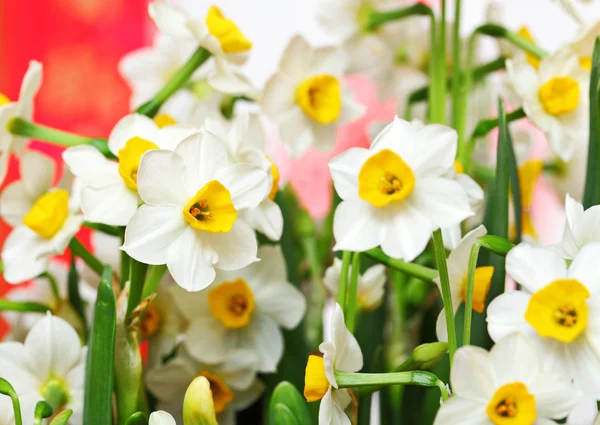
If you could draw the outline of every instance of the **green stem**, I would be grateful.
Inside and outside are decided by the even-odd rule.
[[[132,258],[130,262],[129,278],[130,286],[126,317],[130,315],[133,310],[140,304],[148,265],[135,260]]]
[[[173,76],[159,92],[148,102],[140,106],[136,111],[137,113],[152,117],[156,115],[163,104],[178,90],[186,83],[193,74],[206,60],[210,58],[211,53],[203,47],[199,47],[188,60]]]
[[[100,223],[88,222],[87,221],[83,223],[83,226],[112,236],[122,237],[124,234],[124,228],[120,227],[112,226]]]
[[[454,313],[452,305],[452,298],[446,258],[446,254],[443,241],[442,233],[440,229],[433,231],[433,240],[436,262],[438,268],[445,315],[447,325],[448,341],[448,348],[451,366],[457,346],[456,332],[454,320]]]
[[[455,0],[455,13],[453,31],[453,51],[452,74],[452,104],[453,110],[452,117],[453,127],[457,129],[457,123],[462,120],[461,107],[460,94],[461,86],[461,64],[462,60],[461,55],[461,42],[460,33],[461,11],[462,0]],[[461,135],[459,132],[459,142],[461,139]],[[470,70],[466,70],[466,74],[470,72]]]
[[[71,250],[73,255],[80,257],[90,268],[101,277],[104,267],[100,260],[88,251],[82,243],[75,237],[70,240],[69,247]]]
[[[50,307],[43,304],[32,302],[21,302],[4,299],[0,298],[0,311],[12,311],[24,313],[45,313],[52,310]]]
[[[387,11],[379,11],[371,10],[367,17],[365,29],[370,32],[375,31],[380,26],[387,23],[403,19],[411,16],[422,15],[434,17],[432,10],[427,6],[423,4],[416,4],[410,7]]]
[[[141,301],[151,296],[156,293],[161,282],[163,278],[167,271],[167,265],[149,265],[147,271],[146,280],[143,287],[143,291],[141,297]]]
[[[48,272],[41,273],[38,277],[47,279],[53,295],[55,301],[60,302],[61,297],[60,293],[56,279],[53,275]]]
[[[431,282],[439,275],[437,271],[421,265],[412,263],[408,263],[397,259],[393,259],[388,256],[379,248],[376,248],[363,252],[368,256],[378,262],[391,268],[426,281]]]
[[[123,289],[129,277],[131,261],[131,257],[124,251],[121,251],[120,277],[120,288]],[[121,236],[121,244],[125,243],[124,242],[124,232]]]
[[[341,270],[339,287],[337,301],[340,306],[345,313],[346,310],[347,291],[348,283],[348,274],[351,260],[352,256],[352,252],[348,251],[344,251],[342,255],[342,265]]]
[[[354,252],[352,260],[352,269],[351,273],[349,290],[345,313],[347,329],[353,334],[355,329],[357,310],[357,295],[360,271],[360,252]]]
[[[516,33],[496,24],[484,24],[474,30],[471,36],[471,40],[479,34],[485,35],[496,38],[503,38],[511,42],[512,44],[528,53],[532,54],[538,58],[542,59],[550,55],[548,52],[540,48],[528,40],[520,36]],[[473,50],[471,46],[469,50]]]
[[[309,232],[305,232],[301,235],[300,240],[308,264],[311,280],[310,291],[306,316],[306,326],[305,330],[307,339],[310,348],[316,348],[322,340],[322,310],[325,300],[325,291],[322,282],[322,268],[319,258],[318,243],[313,229]]]
[[[7,126],[7,130],[13,134],[26,137],[49,142],[57,145],[69,147],[86,144],[90,144],[93,139],[38,124],[28,121],[18,117],[15,117],[8,122]]]

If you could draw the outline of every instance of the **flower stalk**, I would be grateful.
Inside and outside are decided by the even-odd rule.
[[[90,144],[93,139],[38,124],[25,120],[19,117],[15,117],[8,122],[7,126],[7,130],[13,134],[34,139],[41,140],[61,146],[69,147],[87,144]]]
[[[100,276],[102,275],[104,267],[100,260],[96,257],[75,237],[70,240],[69,247],[71,250],[73,255],[79,257],[96,273]]]
[[[393,259],[388,256],[379,248],[376,248],[363,252],[376,261],[389,267],[395,270],[403,272],[409,275],[423,280],[431,283],[439,275],[438,271],[418,264],[405,262],[397,259]],[[342,279],[343,277],[343,271],[342,273]]]
[[[347,327],[350,332],[354,333],[356,323],[357,309],[357,292],[360,269],[360,260],[361,252],[354,252],[352,260],[352,268],[350,280],[350,284],[348,290],[348,296],[345,314]]]

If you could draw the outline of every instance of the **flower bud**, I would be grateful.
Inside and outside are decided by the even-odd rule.
[[[184,425],[218,425],[216,418],[212,392],[207,378],[203,376],[197,376],[192,382],[187,389],[184,400],[183,409],[183,413]]]
[[[445,356],[448,348],[448,344],[444,342],[437,342],[433,343],[422,344],[414,349],[410,357],[401,365],[395,371],[430,370],[434,366]]]

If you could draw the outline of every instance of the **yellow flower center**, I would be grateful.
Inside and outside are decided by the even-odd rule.
[[[127,187],[133,191],[137,191],[137,175],[142,155],[147,151],[160,148],[155,143],[136,136],[128,140],[125,145],[118,153],[119,162],[118,169],[120,175]]]
[[[60,411],[71,401],[69,385],[64,380],[53,375],[51,375],[39,388],[40,393],[44,399],[48,402],[55,411]]]
[[[377,207],[381,207],[385,206],[391,202],[404,199],[410,195],[414,188],[416,181],[412,170],[400,156],[387,148],[369,157],[363,165],[358,175],[358,181],[359,185],[358,189],[360,197]]]
[[[170,115],[166,113],[163,113],[156,115],[153,120],[155,123],[159,128],[163,128],[169,126],[175,125],[178,123],[176,119]]]
[[[0,106],[10,103],[10,99],[7,96],[0,92]]]
[[[323,398],[331,386],[325,373],[324,361],[322,357],[314,355],[309,355],[305,373],[305,382],[304,395],[307,401],[311,402],[319,400]]]
[[[42,195],[34,204],[22,219],[23,224],[24,224],[43,238],[50,239],[62,228],[68,217],[69,209],[69,194],[66,190],[60,189],[56,189]]]
[[[591,71],[592,65],[592,57],[590,56],[586,56],[584,57],[580,57],[579,60],[579,65],[584,69],[588,71]]]
[[[489,291],[494,270],[494,266],[485,266],[481,267],[476,267],[474,278],[473,301],[472,308],[479,313],[483,313],[485,309],[485,303],[488,292]],[[466,294],[468,278],[468,275],[465,275],[462,283],[461,298],[463,302],[466,302]]]
[[[578,106],[580,95],[580,87],[578,82],[574,79],[570,77],[553,77],[541,86],[539,93],[539,99],[545,111],[549,114],[555,116],[559,116],[567,114],[575,110]]]
[[[588,306],[586,301],[590,294],[586,287],[575,279],[560,279],[552,282],[532,295],[529,301],[525,316],[528,323],[537,331],[540,336],[552,338],[565,343],[571,343],[586,329],[588,320]]]
[[[498,425],[532,425],[537,417],[536,407],[536,401],[534,396],[528,392],[527,386],[519,382],[502,385],[496,392],[486,409],[486,413],[493,424]]]
[[[208,301],[211,314],[220,321],[228,328],[235,329],[243,328],[249,324],[255,307],[254,297],[251,289],[245,280],[239,278],[233,281],[222,283],[208,293]]]
[[[225,409],[226,405],[234,399],[234,395],[232,391],[218,376],[207,371],[202,371],[197,375],[205,377],[209,381],[210,387],[212,394],[214,406],[215,413],[218,414],[222,413]]]
[[[272,183],[270,191],[268,195],[269,199],[274,200],[279,189],[280,175],[279,171],[276,165],[273,161],[269,159],[269,160],[271,164],[270,168],[272,180]]]
[[[296,102],[305,114],[320,124],[325,125],[330,124],[336,121],[340,115],[342,108],[341,89],[339,80],[334,76],[327,74],[321,74],[309,78],[303,81],[296,89]]]
[[[217,38],[221,45],[222,50],[226,53],[240,53],[248,51],[252,48],[252,44],[241,32],[235,23],[224,16],[219,8],[213,5],[209,10],[206,19],[206,24],[210,33]]]
[[[521,27],[517,33],[519,36],[532,43],[535,44],[535,40],[527,27]],[[537,70],[540,64],[540,58],[527,52],[526,57],[526,61]]]
[[[160,311],[152,302],[146,307],[140,327],[140,333],[143,339],[148,339],[157,334],[161,328],[162,322],[162,317]]]
[[[464,167],[462,163],[458,160],[455,160],[454,163],[455,174],[463,174],[464,172]]]
[[[183,215],[188,224],[195,229],[215,233],[227,233],[232,229],[233,225],[237,218],[237,212],[231,200],[231,196],[229,190],[218,181],[212,180],[205,184],[188,203],[183,210]]]

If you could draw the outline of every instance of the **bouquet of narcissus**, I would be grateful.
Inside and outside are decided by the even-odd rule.
[[[252,37],[213,4],[203,16],[191,16],[165,1],[150,2],[149,13],[160,33],[154,45],[123,57],[119,70],[132,88],[131,113],[118,121],[105,139],[75,135],[34,122],[32,104],[42,81],[42,64],[32,61],[24,76],[18,100],[0,96],[0,184],[5,177],[11,155],[18,160],[20,179],[6,183],[0,195],[0,217],[12,227],[1,249],[0,272],[13,287],[0,301],[0,312],[10,328],[0,343],[0,425],[234,425],[538,425],[595,423],[600,387],[600,23],[586,22],[576,2],[548,2],[547,8],[564,8],[580,27],[569,43],[551,52],[525,28],[507,28],[500,3],[490,3],[486,22],[461,39],[461,0],[441,1],[438,8],[385,0],[321,0],[317,18],[339,43],[317,48],[298,35],[290,39],[277,70],[260,89],[244,75],[244,62],[252,50]],[[64,147],[61,164],[27,145],[31,138]],[[311,214],[319,193],[331,193],[329,214]],[[394,99],[398,116],[373,112],[377,100]],[[496,41],[481,52],[478,42],[486,37]],[[91,229],[91,241],[79,239],[82,228]],[[373,89],[369,98],[360,83]]]

